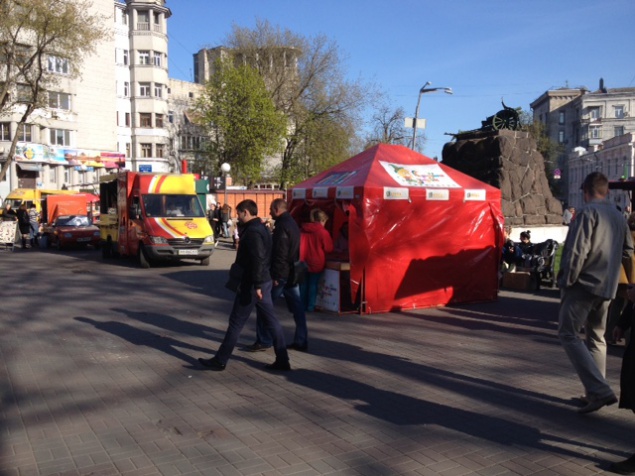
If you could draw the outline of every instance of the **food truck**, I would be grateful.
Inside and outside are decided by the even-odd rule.
[[[194,174],[163,174],[123,171],[100,177],[100,229],[102,254],[105,259],[114,256],[129,256],[137,259],[141,267],[148,268],[159,262],[178,262],[184,260],[197,260],[203,265],[208,265],[215,248],[213,232],[196,193]]]

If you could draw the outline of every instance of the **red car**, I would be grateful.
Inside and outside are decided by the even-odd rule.
[[[45,230],[48,240],[48,246],[55,246],[59,249],[74,247],[83,247],[90,245],[96,248],[99,246],[100,238],[100,231],[98,227],[92,223],[88,216],[84,215],[60,215],[55,220],[52,225]]]

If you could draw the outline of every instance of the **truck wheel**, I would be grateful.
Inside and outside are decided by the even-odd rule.
[[[202,266],[208,266],[210,263],[210,257],[208,257],[200,261]]]
[[[143,245],[140,245],[138,252],[138,260],[141,268],[147,269],[151,267],[151,264],[146,255]]]
[[[102,244],[102,259],[106,260],[112,257],[112,242],[113,241],[109,240]]]

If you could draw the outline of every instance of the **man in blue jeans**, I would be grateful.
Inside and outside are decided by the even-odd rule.
[[[236,344],[242,330],[254,307],[256,307],[258,314],[263,320],[265,327],[273,337],[276,359],[273,363],[266,366],[267,369],[285,371],[290,369],[288,354],[285,343],[283,330],[275,315],[273,304],[271,297],[272,283],[270,272],[270,266],[272,239],[270,234],[257,215],[258,211],[256,203],[252,200],[244,200],[238,204],[236,208],[238,219],[243,225],[241,232],[240,245],[237,252],[235,262],[242,270],[242,274],[229,319],[229,325],[222,343],[214,357],[208,359],[198,358],[201,364],[213,370],[220,371],[224,370]]]
[[[289,311],[293,313],[296,327],[293,343],[286,348],[307,352],[308,348],[308,334],[305,311],[300,298],[299,284],[292,284],[295,278],[294,273],[294,263],[299,260],[300,237],[300,229],[288,210],[287,202],[282,197],[272,201],[270,208],[270,215],[275,221],[275,225],[272,238],[272,253],[271,274],[273,281],[271,296],[273,301],[284,295]],[[258,309],[257,313],[256,342],[244,349],[253,352],[266,350],[271,347],[273,340]]]
[[[577,214],[568,231],[562,254],[558,282],[561,293],[558,335],[562,345],[585,389],[584,404],[577,412],[585,414],[596,411],[605,406],[615,404],[618,400],[605,378],[606,364],[606,344],[604,336],[610,300],[616,296],[621,264],[630,267],[633,250],[632,236],[623,216],[607,198],[609,190],[607,177],[599,172],[593,172],[586,177],[582,185],[585,205]],[[583,343],[577,333],[584,327],[587,345]]]

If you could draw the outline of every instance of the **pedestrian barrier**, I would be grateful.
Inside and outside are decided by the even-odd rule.
[[[7,251],[14,251],[14,247],[16,239],[17,231],[17,221],[2,221],[0,224],[0,250]]]

